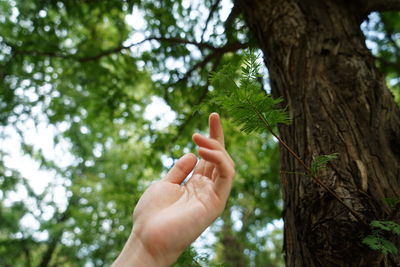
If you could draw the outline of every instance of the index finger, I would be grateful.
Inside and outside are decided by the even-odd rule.
[[[224,135],[222,127],[220,122],[220,118],[218,113],[213,112],[213,113],[210,114],[209,119],[209,127],[210,137],[216,140],[223,146],[224,146]]]

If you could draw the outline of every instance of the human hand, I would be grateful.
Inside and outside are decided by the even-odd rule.
[[[193,140],[199,147],[200,162],[196,166],[197,160],[193,154],[189,153],[180,158],[163,179],[150,186],[141,197],[133,213],[134,226],[130,237],[121,254],[113,265],[118,266],[170,266],[179,256],[223,211],[231,189],[234,173],[234,164],[224,147],[224,136],[218,113],[212,113],[209,118],[210,137],[206,137],[199,134],[193,134]],[[193,174],[185,184],[181,184],[194,168]]]

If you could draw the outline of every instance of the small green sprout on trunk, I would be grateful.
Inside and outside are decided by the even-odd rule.
[[[314,158],[311,164],[311,167],[310,167],[312,174],[317,175],[318,171],[326,168],[327,163],[338,158],[339,153],[331,153],[333,154],[323,155],[319,155],[315,157]]]

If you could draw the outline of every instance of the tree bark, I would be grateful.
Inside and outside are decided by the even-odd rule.
[[[279,127],[280,135],[308,165],[316,155],[339,153],[339,159],[331,163],[319,176],[347,204],[359,213],[365,221],[390,219],[399,222],[400,216],[385,203],[385,198],[400,198],[400,111],[386,85],[384,76],[375,67],[373,58],[366,46],[360,25],[366,14],[368,7],[362,6],[363,1],[311,0],[242,0],[235,3],[241,6],[246,22],[264,54],[265,63],[268,67],[273,97],[284,97],[293,121],[291,125]],[[281,176],[284,195],[285,249],[287,266],[399,266],[400,256],[385,256],[366,247],[360,242],[368,233],[368,229],[327,192],[307,177],[297,174],[286,174]],[[281,149],[281,166],[284,171],[304,171],[301,165],[283,149]],[[393,240],[398,247],[400,240]]]

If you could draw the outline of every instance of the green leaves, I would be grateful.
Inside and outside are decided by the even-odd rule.
[[[241,68],[241,71],[238,75],[238,68],[231,65],[226,65],[218,72],[212,74],[210,80],[215,89],[213,96],[213,101],[227,111],[236,123],[241,126],[241,131],[248,133],[254,132],[271,131],[278,123],[289,124],[290,122],[289,115],[285,108],[281,108],[282,98],[274,99],[268,94],[261,89],[261,86],[257,79],[260,75],[259,73],[260,63],[258,63],[258,56],[251,52],[245,54]],[[239,86],[236,81],[239,81]]]
[[[313,175],[315,175],[317,174],[319,170],[327,168],[326,167],[327,163],[338,158],[339,153],[334,153],[330,154],[324,155],[319,155],[314,158],[311,164],[311,168],[310,168]]]
[[[383,12],[379,14],[371,14],[369,19],[364,23],[364,31],[370,48],[375,57],[378,68],[385,74],[388,87],[391,91],[396,101],[400,106],[400,80],[398,79],[399,75],[399,67],[398,63],[400,59],[400,53],[398,37],[397,37],[400,30],[400,12]]]
[[[243,55],[234,46],[248,41],[245,27],[237,31],[239,18],[235,19],[228,37],[215,30],[224,27],[219,15],[220,4],[214,12],[203,38],[198,39],[199,32],[205,30],[205,20],[203,11],[214,5],[214,1],[201,1],[197,3],[184,3],[180,1],[126,1],[84,2],[72,5],[70,1],[41,2],[16,0],[0,2],[0,13],[5,14],[0,33],[0,61],[2,78],[0,82],[0,124],[11,126],[35,119],[47,121],[49,128],[60,125],[56,145],[65,148],[65,153],[74,159],[72,165],[60,167],[55,159],[45,153],[34,143],[21,144],[27,157],[37,161],[45,171],[53,172],[55,177],[42,194],[33,194],[29,183],[5,166],[0,167],[0,192],[0,217],[1,231],[0,244],[14,242],[15,246],[0,246],[0,265],[24,265],[26,255],[32,255],[31,266],[38,266],[52,244],[48,242],[63,230],[63,240],[53,252],[51,265],[110,265],[128,236],[131,225],[131,212],[141,193],[151,181],[161,176],[166,167],[161,160],[170,161],[194,149],[190,136],[195,131],[206,131],[207,119],[210,107],[200,111],[196,108],[210,89],[207,81],[210,70],[229,61],[235,65],[233,71],[239,74],[240,66],[250,76],[254,71],[251,64],[238,64]],[[227,143],[236,156],[235,161],[241,159],[236,188],[235,205],[243,211],[252,210],[256,202],[259,213],[246,215],[247,230],[240,233],[243,246],[265,262],[264,248],[255,244],[263,243],[256,234],[272,220],[281,217],[281,201],[278,175],[279,167],[276,146],[269,134],[248,138],[239,133],[236,126],[226,121]],[[145,118],[147,108],[154,97],[163,99],[177,115],[177,120],[161,131],[151,127],[153,122]],[[17,223],[27,214],[34,214],[29,209],[32,202],[37,203],[34,210],[40,229],[48,233],[48,239],[24,244],[15,233],[22,234],[26,241],[39,231],[26,231]],[[28,191],[28,200],[4,206],[9,194],[15,194],[18,187]],[[197,252],[194,248],[190,254],[184,254],[178,266],[193,266]],[[60,191],[66,191],[65,203],[68,207],[67,214],[52,198]],[[231,88],[236,84],[229,75],[227,80],[221,80],[222,87]],[[147,37],[161,38],[135,45]],[[66,223],[59,223],[60,216],[66,218]],[[270,162],[268,169],[263,165]],[[23,250],[28,253],[14,253]],[[248,234],[254,237],[249,241]]]
[[[400,235],[400,224],[397,223],[393,221],[379,221],[373,220],[370,225],[378,229],[385,231],[391,232],[394,234]]]
[[[400,224],[393,221],[381,221],[373,220],[370,224],[374,229],[371,234],[365,237],[362,242],[370,247],[371,249],[380,251],[385,255],[389,253],[391,254],[395,254],[399,251],[394,244],[385,237],[385,234],[395,234],[400,235]]]
[[[390,208],[394,209],[400,202],[400,198],[384,198],[385,203],[387,203]]]
[[[376,233],[374,234],[369,235],[363,239],[363,243],[369,246],[371,249],[380,251],[384,254],[387,255],[388,253],[392,254],[396,254],[398,250],[397,249],[393,243],[389,241],[384,238],[379,234]]]

